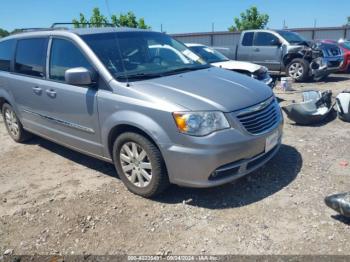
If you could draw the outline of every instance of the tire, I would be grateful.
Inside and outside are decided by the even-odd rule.
[[[308,61],[300,58],[295,58],[289,63],[286,69],[286,72],[287,76],[292,77],[295,81],[299,81],[298,82],[307,80],[309,77],[309,65],[310,65]]]
[[[128,132],[118,136],[113,145],[113,159],[115,167],[121,179],[128,190],[135,194],[148,198],[154,197],[164,191],[170,185],[164,160],[158,148],[148,139],[138,133]],[[136,159],[133,153],[136,152],[137,157]]]
[[[5,103],[2,108],[3,121],[4,121],[7,130],[12,139],[16,142],[21,143],[27,141],[32,138],[32,134],[23,129],[23,126],[20,121],[16,114],[11,105]]]

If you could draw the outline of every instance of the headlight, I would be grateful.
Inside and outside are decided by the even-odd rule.
[[[268,70],[265,66],[261,66],[260,69],[259,69],[250,75],[255,79],[257,79],[265,77],[265,76],[268,72]]]
[[[177,126],[180,132],[190,135],[197,136],[204,136],[216,131],[224,129],[231,127],[230,126],[225,116],[222,112],[214,111],[207,112],[177,112],[173,113],[174,118]]]
[[[264,66],[263,65],[259,71],[262,73],[267,73],[268,72],[268,68]]]

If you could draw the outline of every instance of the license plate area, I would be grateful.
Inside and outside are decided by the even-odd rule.
[[[278,130],[268,136],[266,139],[265,146],[265,153],[270,151],[271,150],[278,144],[279,140],[279,132]]]

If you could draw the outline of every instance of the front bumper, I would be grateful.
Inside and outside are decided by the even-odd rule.
[[[276,126],[267,133],[260,135],[252,135],[243,130],[234,128],[220,131],[212,134],[206,137],[193,137],[190,146],[182,145],[170,145],[163,148],[162,152],[167,166],[170,182],[178,185],[190,187],[199,187],[199,188],[216,186],[228,183],[241,177],[248,174],[266,163],[277,153],[281,143],[283,124],[282,116]],[[265,154],[265,146],[267,137],[278,130],[279,133],[278,144],[272,149]]]

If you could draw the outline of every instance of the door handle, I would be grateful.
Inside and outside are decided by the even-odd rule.
[[[33,92],[36,94],[40,95],[42,92],[42,88],[41,88],[37,86],[36,85],[33,89]]]
[[[261,50],[259,48],[255,48],[254,50],[255,52],[259,52]]]
[[[50,89],[51,90],[46,90],[47,95],[52,98],[55,98],[56,96],[56,92],[54,90]]]

